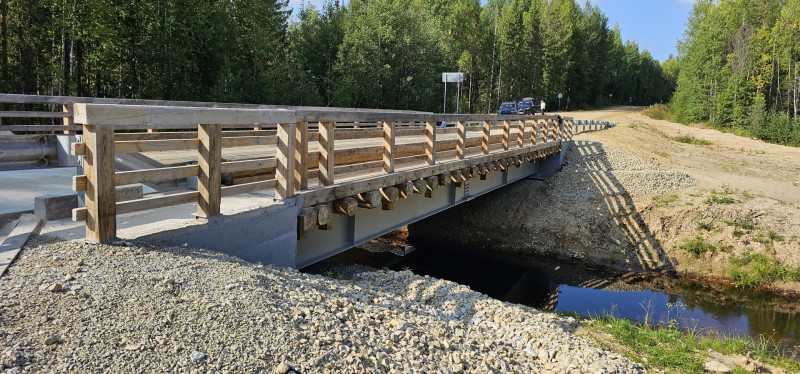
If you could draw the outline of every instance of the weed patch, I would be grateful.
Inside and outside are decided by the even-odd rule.
[[[681,135],[677,136],[671,138],[674,140],[680,143],[698,145],[704,145],[704,146],[713,144],[711,142],[704,139],[696,138],[694,136],[688,135]]]
[[[782,265],[774,258],[761,253],[747,252],[740,256],[732,256],[729,260],[731,265],[728,272],[729,276],[734,280],[737,286],[746,287],[754,287],[767,284],[779,280],[800,280],[800,268],[793,268]]]
[[[715,227],[713,223],[714,222],[697,221],[696,224],[698,229],[704,231],[712,231]]]
[[[732,189],[724,185],[721,190],[712,189],[709,195],[705,201],[705,203],[709,205],[722,204],[732,204],[737,202],[732,196],[734,192]]]
[[[699,235],[691,239],[686,240],[679,248],[692,254],[696,257],[707,252],[714,252],[715,248],[713,244],[706,242],[704,238]]]
[[[657,196],[653,197],[653,205],[658,208],[661,208],[666,207],[678,200],[678,196],[673,194],[674,195],[662,196]]]

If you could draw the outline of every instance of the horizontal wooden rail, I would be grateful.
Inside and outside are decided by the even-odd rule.
[[[557,152],[572,133],[571,120],[552,115],[542,116],[508,116],[465,114],[448,115],[416,112],[299,109],[217,108],[74,103],[74,121],[81,126],[87,142],[73,144],[73,154],[84,156],[88,174],[74,178],[73,186],[76,191],[86,191],[87,206],[74,211],[75,220],[87,220],[87,238],[100,241],[113,240],[116,215],[178,204],[197,202],[197,216],[207,219],[220,214],[222,197],[273,189],[279,199],[288,199],[302,194],[305,206],[328,203],[358,193],[358,205],[374,208],[381,202],[375,187],[390,188],[387,200],[399,195],[393,188],[403,183],[399,196],[417,193],[429,194],[442,183],[466,181],[473,177],[485,178],[487,173]],[[158,152],[166,151],[195,151],[198,164],[115,173],[113,167],[115,154]],[[198,190],[125,202],[116,203],[113,186],[197,177]],[[258,151],[262,157],[245,160],[222,162],[222,148],[266,146],[275,148]],[[143,126],[150,128],[181,128],[188,125],[195,126],[194,131],[163,133],[113,133]],[[256,130],[223,132],[226,126],[252,127]],[[222,186],[223,173],[235,181],[233,186]],[[367,122],[377,124],[374,129],[351,128]],[[317,178],[317,187],[309,187],[308,178]],[[274,126],[275,130],[257,130],[264,125]],[[455,127],[439,127],[443,122]],[[275,156],[265,158],[273,149]],[[384,207],[391,210],[392,200]]]
[[[59,118],[72,117],[72,112],[45,112],[23,111],[0,111],[0,118]]]

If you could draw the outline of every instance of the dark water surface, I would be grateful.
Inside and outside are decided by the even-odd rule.
[[[714,331],[727,335],[758,337],[764,336],[779,342],[786,348],[800,348],[800,299],[704,283],[676,279],[661,275],[647,275],[611,272],[574,265],[508,256],[456,251],[418,249],[390,267],[395,270],[409,269],[418,274],[429,275],[467,285],[474,290],[502,300],[558,312],[573,312],[585,317],[600,316],[610,314],[644,323],[666,323],[671,320],[677,321],[681,328],[695,329],[701,333]]]

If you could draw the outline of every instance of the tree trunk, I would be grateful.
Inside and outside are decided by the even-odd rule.
[[[9,62],[8,59],[8,43],[7,20],[7,0],[0,0],[0,64],[2,67],[0,70],[0,91],[7,91],[8,67]]]

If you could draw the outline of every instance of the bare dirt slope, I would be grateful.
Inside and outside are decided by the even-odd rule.
[[[650,119],[638,113],[639,107],[622,107],[600,111],[567,113],[577,119],[607,120],[618,123],[615,128],[576,135],[563,170],[546,181],[525,180],[410,227],[411,241],[426,245],[471,247],[530,255],[548,254],[592,261],[613,267],[634,270],[672,270],[704,276],[737,278],[741,282],[766,282],[777,288],[798,290],[798,283],[780,280],[800,266],[800,149],[779,146],[716,131]],[[677,141],[682,135],[705,141],[709,144],[694,144]]]

